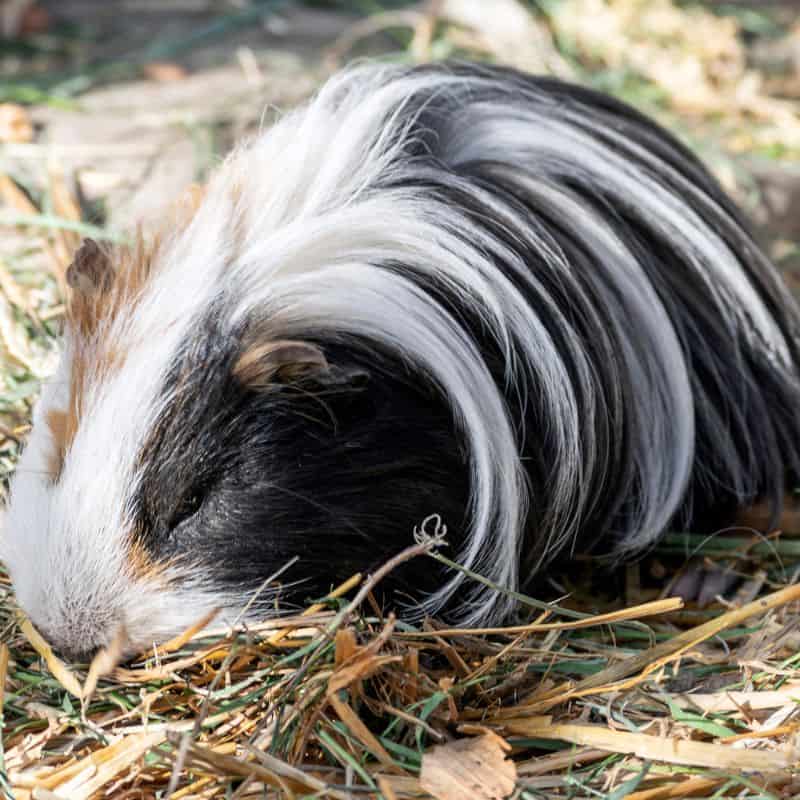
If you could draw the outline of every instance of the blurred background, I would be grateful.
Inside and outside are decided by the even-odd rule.
[[[72,251],[82,236],[116,238],[133,222],[154,214],[192,182],[201,182],[233,143],[308,96],[326,75],[352,59],[370,57],[407,62],[465,58],[498,62],[579,81],[618,95],[659,119],[695,150],[751,214],[758,232],[795,289],[800,290],[800,14],[797,0],[737,0],[694,2],[675,0],[428,0],[417,3],[377,0],[0,0],[0,478],[5,482],[27,428],[30,404],[55,362],[57,334],[63,314],[63,276]]]

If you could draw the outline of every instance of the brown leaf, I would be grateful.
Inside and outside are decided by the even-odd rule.
[[[376,656],[368,653],[361,657],[336,670],[329,680],[328,691],[329,696],[335,692],[347,688],[354,682],[367,679],[388,665],[402,661],[401,656]]]
[[[335,666],[338,668],[356,654],[358,647],[355,632],[351,626],[337,631],[335,639]]]
[[[423,789],[439,800],[462,800],[467,797],[476,800],[504,800],[514,791],[516,780],[516,767],[513,761],[507,759],[506,754],[510,749],[508,743],[498,735],[488,732],[484,736],[459,740],[433,748],[423,755],[420,783]]]
[[[33,137],[33,127],[27,112],[22,106],[12,103],[1,103],[0,108],[0,142],[23,143],[31,141]]]

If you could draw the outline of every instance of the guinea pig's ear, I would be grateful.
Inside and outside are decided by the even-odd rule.
[[[318,346],[306,342],[291,340],[281,340],[251,347],[242,352],[233,369],[234,376],[240,383],[254,389],[264,388],[274,384],[295,382],[307,377],[327,373],[330,368],[323,352]]]
[[[69,287],[79,294],[86,296],[92,296],[108,290],[113,282],[114,276],[110,251],[89,238],[83,240],[66,272],[66,280]]]

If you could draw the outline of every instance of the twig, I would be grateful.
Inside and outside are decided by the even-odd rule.
[[[400,552],[368,577],[350,604],[340,611],[320,635],[318,643],[301,667],[293,676],[285,690],[285,694],[290,693],[302,680],[311,668],[320,658],[325,645],[332,640],[336,632],[362,604],[368,595],[386,576],[403,563],[425,554],[443,543],[443,538],[434,536],[424,538]],[[277,711],[275,726],[277,732],[280,728],[282,708],[277,701],[272,703],[264,718],[265,722]]]

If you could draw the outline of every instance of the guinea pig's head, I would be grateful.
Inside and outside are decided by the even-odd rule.
[[[261,325],[229,313],[231,298],[207,277],[196,280],[191,270],[169,271],[164,263],[190,255],[162,243],[127,247],[107,247],[86,241],[67,274],[71,294],[63,354],[57,373],[44,387],[35,411],[32,431],[14,477],[0,548],[0,556],[10,571],[18,603],[54,647],[72,656],[88,654],[123,635],[131,652],[178,633],[216,607],[229,622],[260,587],[256,610],[276,601],[276,584],[260,586],[295,556],[315,560],[329,587],[337,571],[320,569],[325,550],[317,552],[288,509],[297,507],[312,528],[319,521],[304,503],[304,486],[325,476],[303,474],[303,455],[315,446],[297,423],[297,397],[328,395],[311,413],[325,417],[331,396],[357,394],[365,376],[358,370],[332,367],[318,343],[272,335]],[[287,463],[287,447],[295,456]]]

